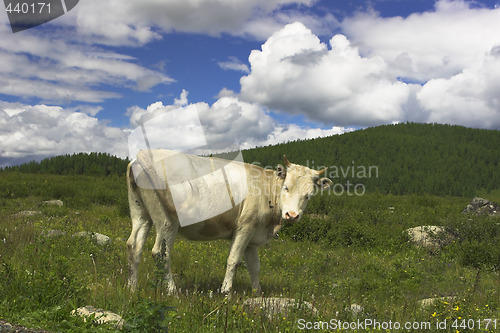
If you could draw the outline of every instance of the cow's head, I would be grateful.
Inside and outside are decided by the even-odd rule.
[[[326,189],[332,185],[332,181],[327,178],[320,178],[320,176],[327,170],[325,169],[319,171],[311,169],[307,167],[291,163],[287,159],[284,155],[284,160],[286,168],[281,165],[278,165],[277,170],[278,176],[284,180],[280,195],[281,206],[282,210],[282,218],[293,222],[297,222],[301,218],[311,196],[316,193],[318,189]]]

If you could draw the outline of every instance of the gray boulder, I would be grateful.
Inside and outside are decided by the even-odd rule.
[[[42,203],[46,205],[62,207],[64,205],[63,202],[64,201],[58,200],[49,200],[47,201],[43,201]]]
[[[444,229],[446,228],[439,226],[420,226],[412,228],[403,231],[410,237],[409,241],[418,247],[434,250],[440,249],[445,246],[451,243],[455,238]]]
[[[363,312],[364,310],[364,308],[362,306],[355,303],[354,303],[350,305],[350,310],[353,315],[357,315]]]
[[[499,205],[488,200],[483,198],[478,197],[474,197],[473,199],[466,207],[461,213],[474,213],[477,215],[500,216],[500,207]]]
[[[421,308],[424,309],[428,307],[432,306],[436,303],[440,301],[447,302],[452,302],[457,298],[454,296],[446,296],[442,297],[430,298],[423,299],[418,302]]]
[[[99,233],[83,231],[84,232],[79,232],[74,234],[73,236],[78,237],[88,237],[93,239],[100,245],[105,245],[110,242],[110,237]]]
[[[37,215],[43,213],[40,211],[21,211],[17,213],[11,216],[15,217],[27,217]]]
[[[67,233],[61,230],[54,229],[50,229],[50,230],[43,231],[42,234],[43,235],[48,238],[51,238],[65,235]]]
[[[242,306],[247,309],[253,311],[260,311],[261,308],[263,312],[269,319],[273,319],[277,315],[282,315],[293,309],[306,308],[308,312],[312,313],[315,317],[318,313],[318,310],[310,303],[306,301],[301,302],[296,300],[292,298],[268,297],[258,297],[245,300]]]
[[[90,315],[95,315],[95,322],[99,324],[107,323],[115,325],[116,328],[121,329],[123,326],[124,321],[122,317],[112,312],[105,310],[93,307],[94,306],[84,306],[86,307],[81,307],[71,312],[72,315],[77,315],[83,317],[85,322]]]

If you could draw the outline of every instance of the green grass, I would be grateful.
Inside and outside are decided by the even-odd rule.
[[[139,272],[139,292],[133,296],[125,287],[127,275],[126,240],[130,231],[130,222],[124,207],[126,192],[123,178],[98,178],[75,176],[40,176],[4,173],[0,180],[0,318],[31,327],[63,332],[114,332],[115,328],[98,326],[69,315],[70,311],[80,306],[91,305],[121,314],[127,321],[124,332],[164,332],[166,327],[171,332],[299,332],[298,319],[312,322],[349,321],[372,319],[382,322],[431,322],[433,331],[456,332],[451,323],[472,319],[477,331],[478,319],[500,319],[500,241],[500,219],[460,214],[470,198],[423,196],[398,196],[369,194],[359,197],[316,196],[311,203],[306,216],[298,224],[285,226],[279,237],[260,249],[262,286],[265,296],[283,296],[311,302],[320,313],[316,318],[304,308],[294,309],[270,320],[259,310],[253,312],[243,307],[242,303],[251,296],[250,280],[244,263],[239,267],[234,286],[236,293],[228,299],[217,293],[224,277],[228,246],[226,241],[190,242],[179,237],[174,248],[172,267],[177,285],[181,290],[179,297],[167,296],[158,280],[150,252],[155,238],[148,239]],[[441,251],[420,250],[409,244],[402,230],[419,225],[444,225],[459,238]],[[112,237],[107,246],[99,246],[90,240],[70,236],[79,231],[95,231]],[[421,309],[417,302],[425,297],[455,296],[454,300]],[[41,200],[60,199],[65,202],[65,207],[49,207],[41,205]],[[43,214],[27,217],[13,217],[21,210],[40,210]],[[364,307],[364,311],[355,317],[348,309],[353,302]],[[48,238],[43,233],[55,229],[65,231],[64,235]],[[447,330],[436,330],[436,322],[447,320]],[[468,330],[457,327],[460,332]]]

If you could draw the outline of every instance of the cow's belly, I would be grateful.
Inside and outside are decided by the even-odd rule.
[[[238,209],[233,209],[231,210],[207,220],[189,225],[184,227],[180,227],[178,233],[190,240],[203,241],[221,239],[231,239],[237,224]]]
[[[229,223],[225,224],[221,224],[215,223],[208,221],[201,222],[184,227],[179,228],[179,234],[190,240],[199,241],[204,241],[220,239],[231,239],[234,230],[234,226]]]

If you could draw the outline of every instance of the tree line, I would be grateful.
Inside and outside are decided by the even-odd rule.
[[[245,162],[275,167],[279,163],[283,164],[283,155],[287,155],[289,161],[318,169],[328,166],[327,175],[335,182],[337,191],[342,187],[361,185],[369,192],[379,192],[385,194],[426,194],[464,196],[470,197],[480,190],[491,190],[500,188],[500,131],[494,130],[475,129],[452,125],[409,123],[386,125],[359,130],[341,135],[307,140],[300,140],[242,151]],[[80,175],[105,176],[125,174],[128,161],[105,153],[79,153],[48,158],[38,162],[34,161],[17,166],[4,168],[4,172],[14,171],[39,174]]]
[[[75,175],[104,176],[119,176],[124,175],[129,161],[106,153],[101,153],[93,152],[91,153],[81,153],[61,155],[44,159],[39,162],[33,161],[16,166],[7,167],[2,170],[5,172],[17,172],[37,174]]]
[[[489,191],[500,188],[500,131],[468,128],[454,125],[411,123],[392,124],[364,129],[344,134],[309,140],[301,140],[244,151],[243,155],[246,162],[258,161],[263,165],[276,165],[283,162],[283,153],[292,162],[316,168],[329,167],[327,172],[336,184],[361,184],[369,191],[377,191],[384,194],[432,194],[439,195],[472,196],[479,190],[485,189]],[[373,173],[369,175],[370,166]]]

